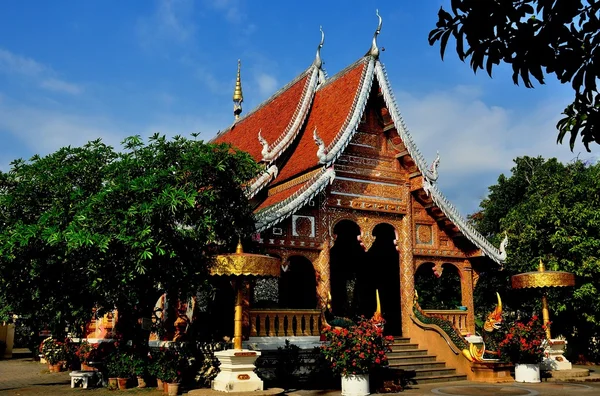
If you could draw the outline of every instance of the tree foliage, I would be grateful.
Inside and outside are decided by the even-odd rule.
[[[505,63],[512,66],[513,72],[512,78],[515,85],[522,81],[527,88],[533,88],[532,78],[544,85],[545,74],[553,74],[562,83],[571,83],[575,95],[574,100],[564,111],[564,117],[558,123],[558,141],[562,142],[565,135],[569,134],[571,151],[579,133],[587,150],[591,141],[600,144],[600,98],[597,85],[600,74],[600,1],[591,0],[451,0],[450,12],[440,8],[436,28],[429,33],[429,41],[432,46],[439,41],[442,60],[451,35],[456,41],[456,52],[462,61],[469,59],[474,72],[485,69],[490,76],[495,65]]]
[[[122,322],[130,325],[141,316],[148,317],[156,299],[164,292],[184,296],[193,293],[207,278],[207,270],[211,264],[211,245],[220,244],[231,247],[240,235],[247,234],[253,230],[252,212],[243,191],[243,185],[256,174],[257,166],[249,155],[224,145],[208,144],[198,140],[179,137],[169,140],[157,134],[146,143],[138,136],[125,138],[122,153],[97,140],[80,147],[66,147],[44,157],[35,156],[28,161],[16,160],[9,171],[0,175],[0,291],[18,314],[33,316],[60,333],[66,323],[77,324],[88,318],[95,306],[101,309],[118,308]]]
[[[553,324],[552,331],[554,335],[564,334],[583,353],[598,359],[600,355],[596,344],[596,350],[587,350],[587,346],[594,346],[600,332],[600,196],[600,164],[589,164],[578,160],[565,165],[554,159],[523,157],[516,159],[512,174],[508,177],[501,175],[497,184],[489,188],[489,196],[480,203],[481,211],[471,216],[471,220],[485,236],[498,242],[505,231],[509,237],[508,256],[504,271],[482,277],[476,289],[476,302],[489,309],[495,303],[493,290],[499,290],[508,310],[535,310],[540,313],[541,290],[510,290],[510,276],[519,273],[537,270],[540,258],[545,264],[547,270],[572,271],[576,276],[576,286],[572,288],[548,289],[548,295]]]

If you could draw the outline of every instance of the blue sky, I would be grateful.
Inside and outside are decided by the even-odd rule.
[[[148,136],[156,131],[170,135],[198,132],[207,140],[233,121],[231,98],[238,58],[241,58],[245,111],[253,108],[302,71],[313,61],[322,25],[326,35],[322,57],[331,76],[362,56],[368,49],[377,24],[376,7],[384,19],[379,45],[385,47],[380,60],[385,64],[401,110],[412,135],[428,161],[440,150],[440,187],[464,214],[474,211],[500,173],[508,172],[516,155],[555,156],[564,161],[577,157],[596,160],[598,151],[589,155],[579,143],[572,154],[567,145],[557,146],[555,125],[564,106],[570,102],[572,91],[548,78],[548,84],[532,90],[513,86],[509,67],[497,68],[492,80],[484,73],[474,75],[469,66],[458,61],[451,46],[444,62],[439,58],[439,48],[427,45],[427,34],[435,25],[438,8],[449,1],[322,1],[162,0],[134,1],[99,0],[47,2],[26,0],[3,3],[0,15],[0,169],[6,171],[11,159],[49,153],[64,145],[79,145],[99,137],[116,147],[123,137],[135,134]]]

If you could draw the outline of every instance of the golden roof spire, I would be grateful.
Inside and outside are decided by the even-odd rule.
[[[241,66],[241,60],[238,59],[238,63],[236,83],[233,96],[234,108],[234,115],[236,120],[238,119],[242,111],[242,107],[241,105],[243,101],[243,96],[241,82],[241,72],[240,74]]]

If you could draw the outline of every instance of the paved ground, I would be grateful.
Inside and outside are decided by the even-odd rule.
[[[133,395],[158,396],[163,394],[154,388],[150,389],[138,389],[134,388],[123,391],[109,391],[105,388],[88,390],[70,388],[70,381],[68,373],[49,373],[46,366],[27,358],[16,358],[8,360],[0,360],[0,395],[37,396],[37,395],[54,396],[85,393],[91,396],[116,395]],[[439,395],[468,396],[472,395],[491,396],[578,396],[585,396],[600,395],[600,382],[552,383],[529,384],[525,385],[513,383],[505,384],[484,384],[465,381],[413,386],[400,394],[408,396],[425,395]],[[340,390],[328,391],[308,391],[299,390],[287,394],[297,396],[340,396]]]

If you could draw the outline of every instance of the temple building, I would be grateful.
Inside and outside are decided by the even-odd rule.
[[[500,267],[505,259],[504,241],[500,249],[492,245],[467,222],[437,187],[439,156],[428,163],[415,144],[402,117],[380,56],[377,40],[382,25],[380,19],[368,53],[331,77],[326,74],[321,57],[323,34],[314,60],[304,71],[255,109],[242,113],[242,81],[239,63],[234,98],[235,122],[212,139],[216,143],[227,143],[248,153],[263,166],[262,172],[248,187],[247,193],[254,206],[257,232],[255,239],[267,253],[280,257],[283,263],[279,287],[275,292],[278,306],[260,305],[260,301],[250,297],[248,325],[249,338],[304,336],[319,336],[319,313],[330,302],[333,316],[350,317],[373,314],[375,305],[375,290],[379,290],[386,331],[409,344],[428,348],[422,356],[446,362],[448,368],[470,379],[497,380],[506,374],[497,364],[482,362],[463,352],[470,345],[465,336],[475,334],[473,292],[481,271]],[[415,274],[424,268],[439,276],[444,268],[457,273],[460,285],[459,309],[444,310],[430,316],[415,303]],[[455,330],[453,334],[427,317],[442,317]]]

